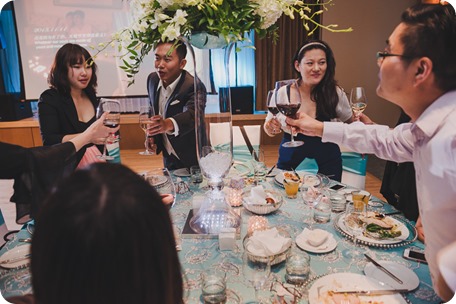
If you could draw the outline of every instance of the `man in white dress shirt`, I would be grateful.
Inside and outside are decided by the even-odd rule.
[[[350,124],[317,121],[302,113],[298,120],[286,119],[288,123],[304,134],[322,137],[322,141],[338,143],[360,153],[372,153],[383,159],[399,162],[413,162],[415,166],[418,201],[426,242],[425,254],[428,262],[435,291],[446,303],[455,295],[441,275],[437,262],[437,254],[440,249],[456,241],[455,225],[456,221],[456,18],[453,6],[438,4],[417,4],[404,12],[400,23],[389,37],[385,50],[377,54],[379,69],[379,84],[377,88],[377,94],[402,108],[411,118],[411,122],[400,125],[393,129],[380,125],[365,125],[359,122]]]

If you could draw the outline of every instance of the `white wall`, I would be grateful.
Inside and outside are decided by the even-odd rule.
[[[399,108],[376,95],[376,89],[378,82],[378,67],[376,61],[376,52],[384,49],[389,36],[399,22],[402,11],[416,2],[412,0],[383,0],[379,1],[369,0],[334,0],[335,5],[325,12],[323,18],[324,24],[338,24],[340,28],[352,27],[355,31],[348,33],[332,33],[322,30],[322,38],[330,45],[334,52],[336,60],[336,77],[342,87],[349,93],[350,89],[355,86],[364,86],[367,94],[369,103],[365,113],[378,123],[394,126],[399,116]]]

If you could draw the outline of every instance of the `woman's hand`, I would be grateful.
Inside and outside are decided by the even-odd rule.
[[[274,117],[266,123],[265,132],[270,136],[274,136],[282,132],[281,131],[282,126],[279,120]]]
[[[416,222],[415,227],[417,231],[418,235],[418,239],[422,242],[425,243],[425,237],[422,223],[421,218],[420,216],[419,216]]]

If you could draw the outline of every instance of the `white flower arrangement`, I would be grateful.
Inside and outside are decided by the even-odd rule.
[[[327,11],[333,0],[326,0],[311,4],[298,0],[130,0],[130,10],[133,20],[129,27],[123,29],[113,35],[111,46],[117,46],[124,64],[121,68],[125,70],[132,83],[135,75],[138,71],[143,59],[156,45],[160,41],[173,41],[183,36],[190,37],[194,34],[202,32],[219,37],[227,43],[247,40],[245,33],[254,30],[260,38],[269,35],[277,39],[277,21],[283,14],[294,20],[296,14],[310,35],[319,27],[334,32],[349,32],[353,29],[337,29],[337,24],[323,25],[314,19],[326,10]],[[110,44],[100,44],[98,48],[102,51]],[[320,10],[312,11],[313,7]]]

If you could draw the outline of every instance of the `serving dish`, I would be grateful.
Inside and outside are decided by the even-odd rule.
[[[259,204],[250,200],[250,191],[244,192],[243,204],[244,208],[251,212],[255,214],[262,215],[266,215],[274,212],[278,210],[282,206],[283,202],[283,196],[279,192],[269,189],[265,189],[266,195],[274,200],[274,203]]]

